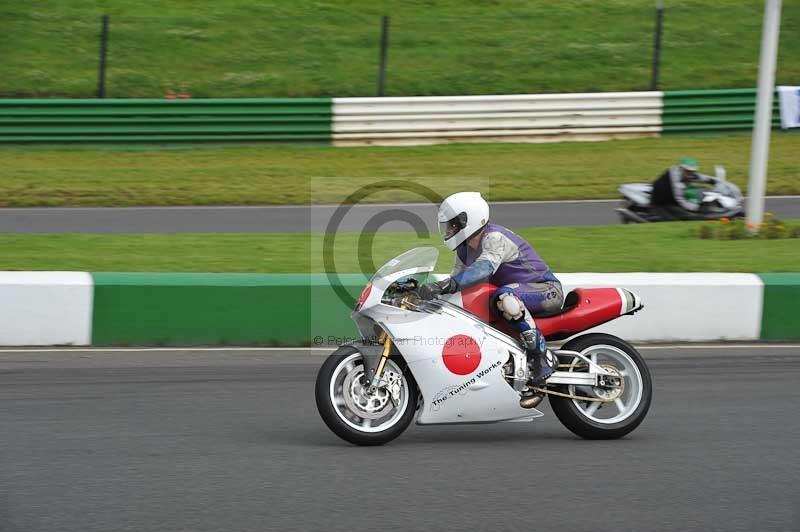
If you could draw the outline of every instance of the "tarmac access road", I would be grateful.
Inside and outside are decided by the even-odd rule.
[[[63,232],[100,233],[288,233],[323,232],[331,228],[329,223],[338,206],[211,206],[205,207],[59,208],[0,208],[0,233],[58,233]],[[577,226],[615,224],[621,222],[614,209],[620,205],[620,200],[590,200],[586,201],[504,202],[491,204],[492,221],[514,228],[538,226]],[[403,211],[406,217],[416,217],[424,223],[430,232],[436,232],[436,206],[430,204],[362,205],[353,206],[336,230],[359,232],[373,219],[396,209]],[[781,218],[800,218],[800,196],[768,197],[765,210]],[[411,225],[395,219],[379,227],[383,231],[412,231]]]

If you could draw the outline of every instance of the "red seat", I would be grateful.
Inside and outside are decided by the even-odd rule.
[[[536,324],[548,340],[563,339],[611,320],[621,315],[625,307],[618,288],[578,288],[566,295],[564,307],[560,313],[544,316],[534,317]],[[490,299],[497,287],[489,283],[482,283],[462,291],[463,307],[477,316],[483,321],[509,334],[516,336],[515,332],[492,312],[489,305]]]

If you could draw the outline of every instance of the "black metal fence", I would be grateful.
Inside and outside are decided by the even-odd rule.
[[[431,3],[431,12],[405,10],[398,13],[364,12],[345,7],[315,6],[307,10],[254,3],[241,13],[223,9],[178,14],[167,10],[160,16],[116,14],[80,17],[38,12],[20,4],[4,17],[4,34],[0,40],[0,97],[251,97],[344,96],[583,92],[752,86],[755,80],[761,11],[758,1],[729,14],[730,6],[709,2],[707,8],[696,4],[643,0],[620,3],[589,2],[576,8],[576,3],[485,5],[467,3],[461,12],[444,12]],[[786,38],[784,52],[786,83],[800,76],[800,45]],[[800,9],[787,7],[789,23],[800,20]]]

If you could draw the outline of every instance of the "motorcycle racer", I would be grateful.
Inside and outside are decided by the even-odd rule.
[[[702,191],[694,185],[701,183],[707,183],[712,181],[710,177],[700,174],[698,165],[696,160],[690,157],[682,157],[678,164],[669,168],[658,178],[653,183],[651,202],[654,206],[662,207],[680,219],[682,215],[681,210],[692,213],[700,211]]]
[[[424,285],[420,289],[420,297],[426,299],[463,290],[484,281],[500,286],[490,300],[491,310],[517,331],[526,350],[532,375],[530,385],[541,385],[557,369],[557,360],[546,347],[545,339],[537,327],[534,319],[536,315],[551,314],[561,310],[564,299],[561,283],[530,244],[508,228],[489,222],[489,206],[479,192],[459,192],[448,197],[442,202],[437,215],[441,234],[447,247],[456,253],[454,268],[449,277],[441,281]],[[525,407],[534,407],[538,400],[531,401],[530,397],[523,397],[521,404]]]

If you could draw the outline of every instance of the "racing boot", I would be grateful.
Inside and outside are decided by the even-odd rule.
[[[546,348],[545,339],[538,329],[534,328],[521,333],[522,342],[526,349],[530,377],[528,383],[528,389],[523,394],[520,400],[520,406],[527,409],[534,408],[540,404],[546,395],[542,392],[532,389],[536,387],[543,386],[546,380],[556,369],[558,365],[557,358]]]
[[[530,385],[535,386],[543,385],[548,377],[549,377],[556,371],[558,364],[557,358],[552,353],[546,346],[545,338],[536,327],[521,333],[522,342],[526,350],[528,361],[528,365],[530,372]]]

